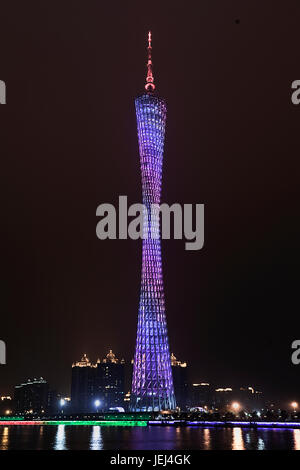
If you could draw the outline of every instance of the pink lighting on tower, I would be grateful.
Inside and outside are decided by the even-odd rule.
[[[154,79],[152,69],[152,50],[151,39],[152,41],[151,31],[149,31],[148,36],[148,47],[147,49],[148,53],[147,72],[146,83],[145,88],[147,92],[150,92],[155,90]]]

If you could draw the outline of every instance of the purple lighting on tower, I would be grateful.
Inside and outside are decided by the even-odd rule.
[[[176,408],[166,321],[162,270],[160,237],[151,238],[151,234],[159,232],[159,219],[151,217],[151,204],[160,204],[163,153],[166,117],[166,104],[164,100],[154,95],[155,86],[152,70],[152,57],[151,34],[149,31],[148,40],[148,60],[147,64],[146,93],[136,98],[135,102],[137,122],[142,181],[143,203],[147,210],[147,216],[144,220],[144,235],[142,253],[142,265],[141,288],[137,332],[136,346],[133,371],[131,405],[133,411],[171,410]]]

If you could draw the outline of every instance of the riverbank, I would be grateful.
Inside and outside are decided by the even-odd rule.
[[[265,421],[201,421],[179,420],[98,420],[93,420],[63,419],[59,420],[55,419],[39,420],[27,420],[24,418],[18,418],[0,419],[0,426],[46,426],[50,425],[83,426],[127,426],[132,427],[159,426],[163,427],[168,426],[175,426],[184,427],[188,426],[209,427],[217,427],[230,428],[234,427],[245,428],[281,428],[300,429],[300,422],[287,422]]]

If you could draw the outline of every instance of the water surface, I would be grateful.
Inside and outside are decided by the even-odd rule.
[[[106,449],[115,450],[186,450],[190,449],[209,450],[264,450],[277,449],[300,450],[300,429],[293,429],[263,428],[259,429],[231,428],[175,427],[171,426],[161,427],[112,427],[90,426],[68,426],[64,425],[52,426],[17,426],[0,426],[0,450],[14,449],[19,450],[27,449],[34,450],[98,450]]]

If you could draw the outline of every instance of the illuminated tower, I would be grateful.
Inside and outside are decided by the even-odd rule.
[[[137,411],[171,410],[176,408],[176,404],[174,392],[166,321],[161,256],[161,247],[159,231],[159,220],[153,217],[151,222],[151,204],[160,204],[162,168],[166,115],[166,102],[154,94],[155,87],[152,69],[152,58],[151,31],[148,35],[148,51],[147,74],[145,89],[147,92],[135,99],[139,146],[142,181],[143,203],[147,210],[147,214],[144,218],[143,234],[141,288],[137,332],[136,346],[133,370],[131,402],[131,409]]]

